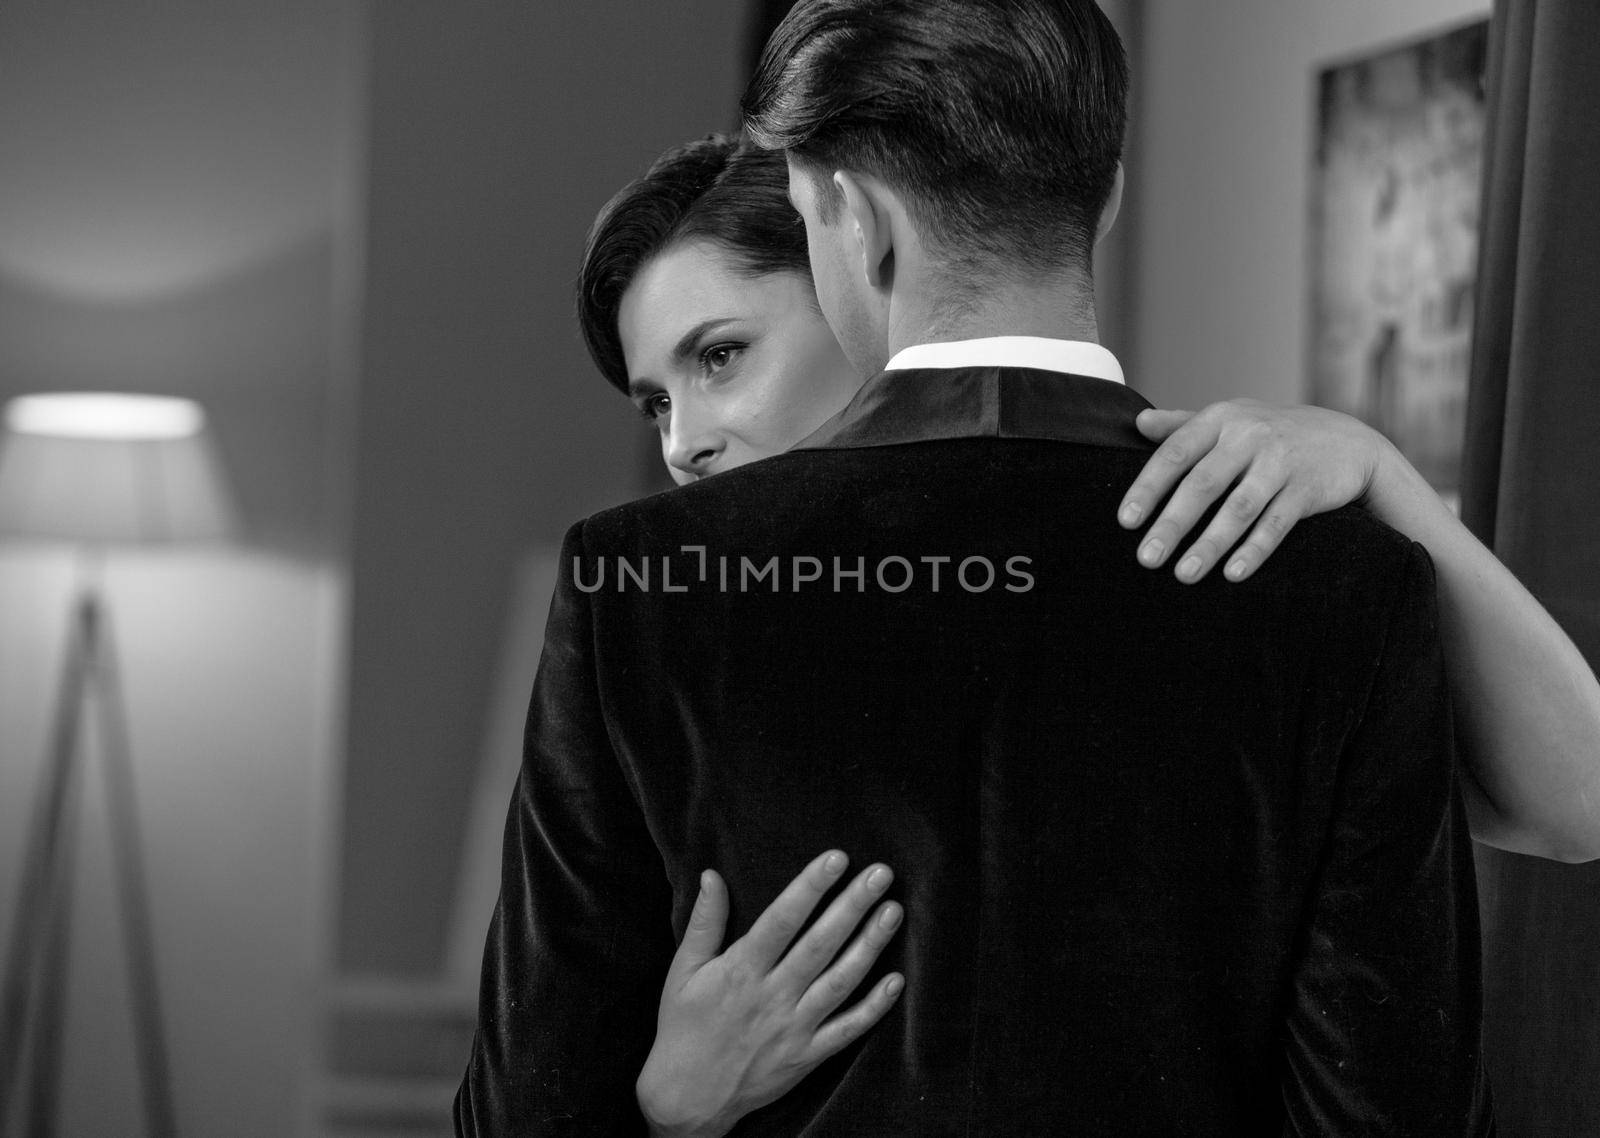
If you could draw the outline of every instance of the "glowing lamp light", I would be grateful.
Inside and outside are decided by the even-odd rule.
[[[213,450],[203,408],[189,399],[102,391],[21,395],[7,403],[0,461],[0,535],[69,542],[86,546],[181,542],[226,536],[232,529],[231,502]]]
[[[204,410],[192,400],[152,395],[92,392],[68,392],[22,396],[11,400],[6,409],[6,424],[13,432],[62,438],[114,440],[169,440],[197,435],[205,425]]]

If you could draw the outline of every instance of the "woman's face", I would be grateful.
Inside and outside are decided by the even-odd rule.
[[[617,326],[628,372],[630,399],[660,432],[663,457],[675,481],[682,484],[787,450],[844,407],[862,384],[817,309],[810,281],[799,273],[781,272],[753,275],[735,264],[729,252],[712,242],[696,241],[672,245],[644,265],[621,297]]]

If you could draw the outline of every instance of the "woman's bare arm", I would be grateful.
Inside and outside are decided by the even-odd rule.
[[[1474,838],[1496,847],[1571,862],[1600,858],[1600,683],[1572,641],[1514,575],[1457,520],[1404,458],[1386,441],[1386,456],[1365,503],[1378,517],[1428,548],[1436,567],[1441,632],[1462,760],[1477,785],[1464,784]]]
[[[1146,436],[1161,443],[1120,506],[1122,524],[1133,529],[1168,499],[1139,545],[1139,559],[1151,568],[1176,560],[1179,579],[1197,581],[1223,559],[1228,580],[1248,578],[1302,517],[1356,502],[1428,549],[1436,567],[1442,640],[1464,770],[1463,789],[1474,839],[1500,848],[1574,863],[1600,858],[1600,682],[1570,639],[1526,588],[1467,530],[1387,438],[1346,415],[1316,407],[1277,408],[1246,399],[1208,406],[1202,413],[1145,411],[1138,422]],[[1227,498],[1201,536],[1176,559],[1171,554],[1212,503]]]

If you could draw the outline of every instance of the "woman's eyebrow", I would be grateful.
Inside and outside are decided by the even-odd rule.
[[[736,323],[736,317],[722,317],[705,320],[694,326],[678,341],[671,354],[671,360],[674,365],[679,365],[693,355],[697,344],[708,333],[728,324]]]
[[[694,354],[697,345],[705,335],[727,325],[737,323],[738,317],[716,317],[699,322],[688,330],[675,345],[670,355],[670,362],[673,367],[679,366]],[[630,397],[635,397],[647,391],[654,392],[656,383],[647,377],[629,378],[627,391]]]

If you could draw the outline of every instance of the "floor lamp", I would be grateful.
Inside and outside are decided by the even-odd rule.
[[[115,547],[222,537],[230,527],[228,500],[199,406],[189,400],[110,393],[56,393],[18,397],[7,405],[0,447],[0,536],[68,543],[77,548],[81,579],[73,610],[49,743],[22,857],[22,872],[0,999],[0,1132],[47,1138],[56,1132],[71,931],[74,867],[81,787],[84,778],[83,725],[94,714],[101,745],[112,846],[146,1133],[151,1138],[173,1138],[177,1131],[125,711],[101,574],[106,555]]]

